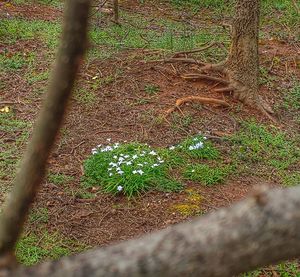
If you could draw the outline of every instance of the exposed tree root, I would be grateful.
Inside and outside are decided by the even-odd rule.
[[[187,102],[199,102],[203,104],[217,105],[218,106],[229,107],[230,105],[225,101],[218,99],[212,98],[208,98],[196,96],[190,96],[182,98],[181,98],[177,100],[176,101],[175,107],[169,109],[166,113],[166,115],[168,115],[177,109],[179,109],[181,112],[180,107],[181,105]]]
[[[203,74],[185,74],[180,76],[183,77],[181,78],[188,80],[194,80],[205,79],[211,81],[212,81],[226,85],[229,85],[230,83],[230,82],[224,79],[216,77]]]
[[[193,81],[202,79],[218,83],[226,86],[212,90],[219,93],[225,93],[232,92],[233,97],[238,100],[249,106],[254,107],[259,111],[265,116],[273,122],[277,122],[275,118],[270,115],[274,113],[270,106],[259,96],[256,96],[256,91],[253,92],[253,88],[249,88],[245,86],[240,82],[232,79],[231,76],[230,71],[227,67],[228,60],[224,60],[226,61],[216,64],[206,64],[199,69],[199,73],[194,73],[182,74],[181,77],[186,80],[191,80]],[[181,109],[179,108],[183,103],[194,101],[199,102],[205,104],[210,104],[228,107],[230,105],[225,101],[213,98],[208,98],[196,96],[188,96],[177,100],[175,106],[166,112],[167,115],[171,113],[177,109],[182,113]],[[206,74],[202,74],[205,72],[210,72],[216,72],[221,73],[226,77],[222,78],[213,76]],[[173,61],[178,61],[182,58],[172,58]],[[202,63],[197,61],[198,65]],[[185,57],[184,61],[188,60]]]

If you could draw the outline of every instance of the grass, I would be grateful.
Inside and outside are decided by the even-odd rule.
[[[194,165],[190,165],[186,167],[184,173],[184,177],[188,180],[195,181],[206,186],[211,186],[225,181],[226,177],[230,174],[232,170],[230,166],[222,166],[220,165],[216,167],[214,167],[204,164],[196,164]]]
[[[37,224],[43,224],[48,223],[49,218],[48,209],[46,208],[38,208],[31,210],[31,213],[29,215],[29,222],[32,224],[36,223]]]
[[[82,89],[78,89],[75,93],[75,98],[78,103],[85,105],[89,107],[92,107],[95,103],[97,100],[96,94],[92,91]]]
[[[149,95],[153,95],[157,94],[160,90],[159,86],[152,84],[146,84],[144,88],[145,92]]]
[[[273,274],[273,272],[275,272],[279,275],[276,276],[285,277],[299,277],[300,275],[300,268],[298,263],[296,262],[288,262],[284,263],[281,263],[275,266],[271,266],[272,270],[273,271],[261,269],[257,270],[247,273],[241,275],[241,277],[258,277],[262,276],[269,277],[275,276]]]
[[[31,124],[22,120],[16,118],[12,110],[10,113],[4,113],[0,112],[0,133],[4,135],[0,137],[0,178],[4,186],[1,186],[0,191],[0,195],[5,192],[8,188],[11,181],[14,178],[16,169],[21,152],[29,136],[29,131]],[[11,139],[12,137],[13,141],[9,143],[5,143],[5,138]]]
[[[104,191],[115,195],[120,194],[124,194],[130,198],[151,189],[169,192],[181,190],[182,186],[179,181],[171,177],[171,171],[175,170],[178,172],[185,170],[184,176],[192,180],[200,182],[205,185],[212,185],[216,183],[224,181],[229,172],[224,173],[226,166],[223,170],[215,168],[213,169],[207,166],[197,164],[205,160],[214,160],[220,157],[219,151],[204,137],[200,135],[195,136],[187,139],[175,146],[171,146],[168,148],[160,148],[154,149],[147,145],[138,143],[115,144],[106,146],[100,145],[92,150],[92,155],[84,162],[85,175],[82,183],[87,187],[100,186]],[[193,175],[188,173],[194,169],[185,168],[186,164],[192,164],[198,171]]]
[[[75,180],[73,176],[66,175],[61,173],[49,173],[47,177],[47,180],[51,183],[58,185],[65,185]]]
[[[36,233],[32,232],[28,234],[23,236],[18,242],[16,248],[16,257],[19,262],[27,266],[33,265],[46,259],[50,259],[54,260],[59,258],[63,256],[68,256],[74,253],[80,252],[88,248],[83,244],[73,240],[68,239],[63,236],[57,232],[55,233],[51,233],[45,230]]]
[[[259,124],[252,120],[250,121],[242,122],[241,130],[229,139],[232,144],[231,157],[237,162],[240,171],[245,171],[244,173],[254,174],[265,178],[271,175],[275,178],[282,176],[286,176],[287,173],[293,173],[293,168],[296,167],[300,160],[300,153],[299,142],[296,138],[294,139],[288,138],[287,134],[273,127],[269,127]]]
[[[171,179],[168,173],[168,168],[164,159],[160,156],[158,152],[149,147],[148,145],[136,143],[120,144],[116,143],[116,144],[105,146],[100,145],[97,148],[93,149],[93,154],[84,162],[85,175],[84,182],[88,187],[93,186],[101,186],[104,191],[114,194],[122,193],[129,197],[136,195],[151,189],[156,189],[168,191],[176,191],[181,189],[181,184]]]

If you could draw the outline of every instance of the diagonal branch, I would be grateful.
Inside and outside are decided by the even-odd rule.
[[[31,204],[34,199],[45,172],[46,162],[61,124],[66,107],[74,82],[75,78],[87,44],[87,21],[89,10],[89,0],[69,0],[66,4],[66,8],[61,45],[58,54],[56,63],[48,89],[45,102],[36,124],[32,137],[22,161],[21,167],[14,182],[12,191],[4,206],[0,219],[0,258],[10,255],[20,234]]]
[[[87,276],[142,276],[191,276],[230,277],[263,266],[298,257],[300,253],[300,187],[282,190],[264,191],[258,192],[253,196],[231,207],[219,210],[188,223],[184,223],[140,238],[104,248],[93,250],[71,257],[66,257],[56,261],[52,261],[29,268],[20,268],[11,276],[76,276],[80,277]]]

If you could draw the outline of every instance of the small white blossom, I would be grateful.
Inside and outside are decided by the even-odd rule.
[[[137,164],[139,166],[143,167],[143,164],[139,164],[141,163]]]
[[[171,146],[170,145],[169,150],[174,150],[175,148],[175,146]]]
[[[133,162],[130,161],[126,162],[126,165],[131,165],[132,163]]]
[[[137,159],[138,157],[136,154],[132,156],[133,159]]]
[[[141,170],[137,170],[137,174],[138,173],[141,175],[143,175],[144,172]]]
[[[109,176],[112,176],[113,174],[114,173],[109,173]]]
[[[119,185],[117,188],[118,191],[122,191],[123,189],[123,187]]]
[[[107,141],[110,142],[111,140],[111,138],[107,138]]]
[[[125,172],[121,170],[120,169],[117,173],[121,175],[125,174],[123,173]]]
[[[192,171],[191,169],[191,172],[195,172],[194,168]]]
[[[132,172],[133,174],[137,174],[137,170],[133,170]]]
[[[152,150],[152,151],[148,153],[151,155],[157,155],[157,153],[156,152]]]

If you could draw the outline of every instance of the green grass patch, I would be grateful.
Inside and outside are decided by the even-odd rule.
[[[47,177],[48,181],[54,184],[59,185],[65,185],[75,180],[73,176],[66,175],[61,173],[49,173]]]
[[[171,192],[182,190],[182,185],[174,178],[172,178],[172,170],[180,173],[186,164],[194,163],[197,168],[202,166],[196,164],[201,161],[217,159],[220,155],[219,151],[204,137],[199,134],[185,140],[180,144],[166,148],[152,148],[146,144],[134,143],[130,143],[122,144],[116,143],[112,145],[100,145],[92,150],[92,155],[84,162],[85,175],[83,179],[83,186],[90,187],[100,186],[106,192],[114,194],[124,194],[129,197],[142,193],[148,190],[155,190]],[[198,178],[194,181],[200,181],[208,186],[213,182],[222,182],[227,175],[216,172],[209,180],[209,173],[206,167],[202,179]]]
[[[185,170],[184,173],[184,177],[188,180],[199,182],[204,185],[206,186],[210,186],[214,185],[218,183],[224,182],[225,178],[230,174],[232,170],[231,166],[211,166],[204,164],[195,164],[193,165],[188,165]]]
[[[0,190],[0,194],[6,191],[12,179],[14,178],[16,169],[19,159],[20,159],[21,151],[28,139],[29,135],[29,131],[31,124],[22,120],[17,119],[12,112],[8,113],[0,113],[0,133],[4,135],[0,139],[0,178],[3,184],[7,184],[7,186],[1,186]],[[15,140],[9,142],[5,142],[5,138],[15,138]]]
[[[77,241],[71,240],[64,237],[58,233],[50,233],[47,231],[36,233],[29,233],[28,235],[24,235],[18,242],[16,248],[16,257],[19,262],[27,266],[33,265],[46,259],[54,260],[59,258],[63,256],[68,256],[74,253],[80,252],[86,249],[87,246]]]
[[[0,38],[3,43],[13,44],[20,40],[35,40],[37,39],[45,43],[47,47],[53,51],[58,46],[58,40],[61,28],[61,24],[57,22],[52,22],[40,20],[30,20],[14,18],[15,19],[2,19],[0,22]]]
[[[256,174],[264,177],[272,175],[277,177],[281,175],[285,175],[291,170],[299,164],[300,158],[299,140],[290,138],[283,132],[274,127],[269,127],[259,124],[254,121],[248,121],[243,123],[242,121],[241,130],[229,139],[232,144],[231,156],[237,163],[240,169],[246,170],[246,172],[251,171],[252,175],[254,170]]]
[[[46,208],[38,208],[31,210],[31,211],[29,215],[29,221],[30,223],[43,224],[48,223],[49,218],[48,209]]]
[[[285,108],[290,110],[291,109],[294,111],[300,111],[300,83],[296,83],[291,89],[285,92],[284,99],[284,106]]]
[[[92,150],[93,154],[85,161],[84,165],[85,173],[84,184],[89,187],[92,186],[99,186],[106,192],[114,194],[122,193],[129,197],[136,195],[151,189],[157,189],[165,191],[177,191],[181,189],[181,185],[170,177],[168,173],[168,167],[166,161],[160,156],[158,152],[147,145],[143,144],[135,143],[122,144],[116,143],[115,144],[106,146],[99,145],[98,147]]]
[[[76,101],[81,104],[91,107],[96,103],[97,99],[96,94],[92,91],[82,89],[78,89],[75,93],[74,98],[75,96]]]

